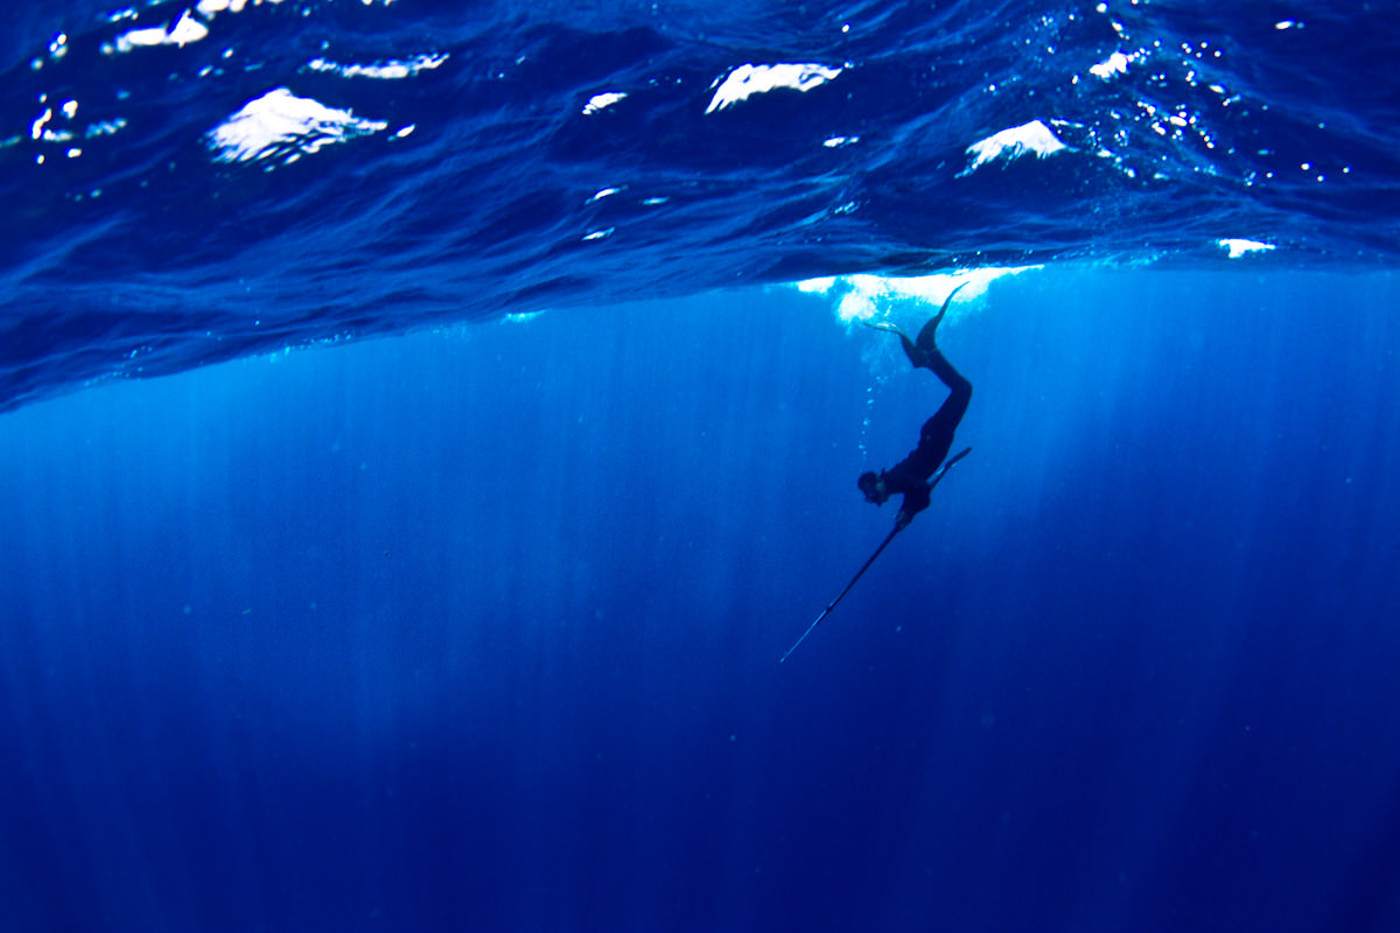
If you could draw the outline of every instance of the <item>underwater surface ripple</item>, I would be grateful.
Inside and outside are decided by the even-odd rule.
[[[517,312],[863,271],[908,275],[953,268],[1076,260],[1163,264],[1363,267],[1394,264],[1400,200],[1399,8],[1389,4],[1156,2],[742,5],[624,3],[588,9],[562,4],[204,0],[125,8],[99,3],[20,3],[1,51],[0,190],[8,220],[0,247],[0,410],[108,375],[153,375],[267,350]]]

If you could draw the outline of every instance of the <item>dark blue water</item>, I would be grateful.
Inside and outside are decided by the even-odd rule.
[[[1400,928],[1400,291],[1394,271],[1400,227],[1400,12],[1390,4],[1270,3],[459,4],[338,0],[115,6],[75,1],[15,4],[0,42],[0,827],[0,930],[949,931],[1389,931]],[[854,478],[903,457],[945,391],[851,312],[919,327],[953,283],[846,279],[815,295],[774,283],[861,272],[909,275],[1040,263],[1046,267],[966,287],[939,337],[976,390],[957,442],[975,448],[839,607],[784,665],[776,662],[888,532],[894,512],[864,504]]]
[[[1057,271],[1000,280],[946,325],[943,346],[977,388],[959,438],[976,449],[832,616],[785,665],[776,660],[886,532],[892,515],[861,502],[854,476],[902,455],[942,393],[875,332],[840,325],[824,300],[788,292],[750,293],[567,314],[228,364],[172,378],[109,386],[13,412],[0,421],[1,760],[0,900],[8,929],[949,930],[1391,930],[1400,917],[1399,697],[1400,392],[1393,276]]]

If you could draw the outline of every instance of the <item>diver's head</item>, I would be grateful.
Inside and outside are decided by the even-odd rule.
[[[879,505],[883,504],[889,497],[882,480],[875,472],[867,471],[858,478],[858,486],[864,494],[866,501]]]

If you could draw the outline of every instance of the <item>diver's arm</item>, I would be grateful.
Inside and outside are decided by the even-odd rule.
[[[919,483],[918,485],[905,491],[900,510],[896,517],[896,523],[898,527],[903,528],[911,522],[914,516],[929,506],[932,486],[927,483]]]

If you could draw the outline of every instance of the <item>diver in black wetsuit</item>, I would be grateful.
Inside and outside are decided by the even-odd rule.
[[[904,498],[896,520],[896,528],[905,528],[917,513],[929,506],[931,487],[929,480],[943,463],[951,447],[955,431],[968,407],[972,392],[971,383],[953,368],[936,346],[935,333],[954,295],[967,283],[962,283],[950,293],[937,314],[921,329],[916,342],[888,321],[868,326],[898,334],[907,355],[914,367],[928,368],[949,388],[950,394],[941,407],[922,427],[918,446],[901,462],[881,473],[867,472],[859,477],[858,484],[868,501],[881,506],[892,494],[902,494]]]

